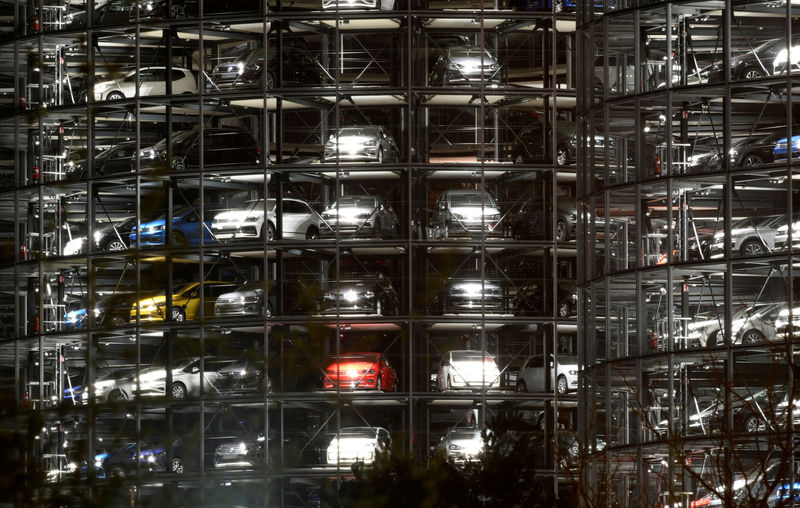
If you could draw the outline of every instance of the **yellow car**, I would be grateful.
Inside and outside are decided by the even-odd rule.
[[[144,298],[133,304],[130,313],[131,323],[136,321],[138,310],[141,321],[160,321],[169,320],[179,322],[196,319],[200,314],[200,282],[191,282],[175,288],[172,298],[172,307],[169,313],[165,312],[166,295],[157,295]],[[211,281],[204,281],[203,286],[203,297],[204,317],[214,316],[214,304],[218,296],[224,293],[235,291],[239,284],[233,282]]]

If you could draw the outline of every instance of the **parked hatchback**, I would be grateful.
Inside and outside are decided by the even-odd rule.
[[[227,62],[218,64],[213,68],[210,87],[219,89],[234,88],[260,88],[264,83],[267,89],[272,89],[279,85],[277,72],[278,68],[278,54],[276,42],[271,41],[266,50],[262,48],[251,49]],[[283,63],[282,83],[296,83],[302,86],[308,86],[322,83],[324,79],[320,63],[314,59],[309,51],[301,47],[302,42],[298,40],[295,44],[284,42],[284,47],[280,61]],[[267,63],[265,66],[265,55]]]
[[[245,165],[243,166],[259,164],[261,152],[255,140],[249,131],[240,129],[208,128],[203,130],[203,149],[202,156],[204,166]],[[132,169],[135,169],[136,159],[140,160],[140,168],[145,169],[152,168],[165,169],[170,168],[175,171],[181,171],[188,168],[196,168],[200,166],[199,129],[174,133],[171,140],[172,154],[171,163],[168,159],[168,144],[165,138],[154,145],[140,150],[135,158],[131,160]]]
[[[472,350],[455,350],[444,354],[441,360],[437,374],[437,387],[439,391],[446,391],[454,389],[472,389],[495,388],[499,387],[500,381],[500,372],[494,359],[489,353]]]
[[[399,220],[391,205],[381,197],[365,195],[351,195],[340,197],[336,202],[328,206],[321,214],[320,233],[321,237],[332,237],[337,234],[342,238],[351,237],[396,237],[399,232]]]
[[[131,322],[135,322],[138,311],[141,321],[161,321],[170,320],[180,322],[199,318],[201,305],[204,309],[204,316],[209,317],[213,316],[214,305],[217,299],[221,294],[228,293],[236,289],[237,284],[231,282],[213,281],[205,281],[201,282],[192,282],[176,287],[173,291],[171,309],[165,309],[166,298],[164,294],[146,297],[133,304],[130,311]],[[200,287],[203,283],[203,300],[200,299]]]
[[[138,72],[138,89],[140,97],[146,96],[163,95],[167,93],[167,77],[171,80],[172,94],[197,94],[196,80],[192,72],[188,69],[173,67],[169,70],[165,67],[141,67]],[[94,88],[94,97],[96,101],[109,100],[116,100],[135,97],[137,89],[137,70],[128,71],[122,78],[98,82]]]
[[[264,199],[248,201],[241,207],[216,214],[210,227],[218,240],[228,240],[266,237],[266,241],[272,241],[278,238],[277,231],[277,199],[269,198],[265,203]],[[281,198],[281,205],[282,232],[281,239],[313,239],[317,237],[319,232],[319,214],[305,201],[293,198]],[[264,217],[265,204],[267,220],[265,224]]]
[[[327,390],[357,390],[398,391],[398,383],[396,370],[390,364],[386,356],[381,353],[348,353],[335,358],[327,367],[323,379],[323,387]]]
[[[434,64],[429,81],[431,86],[468,85],[479,86],[482,81],[488,86],[497,86],[503,83],[503,66],[499,64],[490,51],[480,46],[473,46],[453,45],[444,49]]]
[[[555,388],[559,395],[563,395],[570,391],[578,390],[578,368],[577,357],[570,355],[551,355],[532,355],[527,358],[520,369],[517,378],[516,391],[521,392],[534,392],[541,393],[547,391],[547,380],[549,376],[550,389]]]

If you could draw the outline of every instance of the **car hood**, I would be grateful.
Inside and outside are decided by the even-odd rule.
[[[355,218],[369,215],[373,212],[373,208],[361,207],[333,207],[323,211],[322,216],[325,217],[332,217]]]
[[[214,220],[219,221],[243,221],[250,217],[255,218],[261,218],[264,214],[264,210],[262,206],[257,206],[252,208],[231,210],[229,211],[219,213],[214,216]]]
[[[457,56],[450,55],[448,57],[449,61],[461,67],[459,68],[473,68],[481,66],[481,59],[479,55]],[[496,65],[495,59],[484,54],[483,59],[483,65],[486,66]]]
[[[455,206],[450,208],[450,210],[453,214],[457,214],[468,219],[477,219],[488,216],[497,215],[499,214],[499,210],[495,207],[489,206],[484,206],[483,208],[475,206]]]
[[[242,299],[250,297],[257,297],[261,295],[260,291],[254,290],[244,290],[240,291],[236,291],[222,294],[218,298],[218,300],[226,301]]]

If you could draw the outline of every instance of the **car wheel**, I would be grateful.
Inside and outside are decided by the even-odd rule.
[[[318,238],[319,234],[318,228],[314,227],[316,226],[311,226],[307,231],[305,237],[308,240],[314,240]]]
[[[562,219],[558,219],[556,226],[556,241],[566,241],[568,228],[566,222]]]
[[[755,154],[749,154],[742,159],[741,163],[741,167],[756,167],[761,165],[764,163],[763,159],[759,156]]]
[[[120,479],[125,477],[126,476],[125,471],[123,467],[118,465],[113,465],[115,466],[111,466],[109,470],[107,475],[112,478],[116,478]]]
[[[125,98],[125,97],[121,92],[117,91],[113,91],[107,94],[106,100],[112,101],[115,100],[120,100]]]
[[[758,431],[760,426],[760,421],[756,416],[752,415],[747,417],[745,421],[744,427],[747,433],[754,433]]]
[[[275,86],[275,80],[274,76],[271,72],[267,72],[266,79],[266,88],[269,90],[274,88]]]
[[[181,158],[177,158],[172,160],[172,169],[175,171],[184,171],[185,169],[185,161]]]
[[[171,320],[177,322],[184,322],[186,319],[184,310],[180,307],[176,307],[178,306],[172,308],[171,315]]]
[[[119,327],[124,326],[128,323],[127,322],[124,318],[124,317],[118,314],[113,314],[110,318],[108,324],[112,327]]]
[[[766,249],[760,240],[756,239],[749,239],[741,246],[740,250],[741,256],[755,256],[759,255],[764,254]]]
[[[763,69],[757,66],[752,66],[745,69],[742,74],[742,78],[746,80],[757,79],[765,76]]]
[[[560,318],[567,318],[570,314],[570,306],[568,302],[563,301],[559,304],[558,309],[558,313]]]
[[[172,244],[178,246],[187,246],[187,241],[184,234],[178,231],[172,231],[171,236]]]
[[[276,237],[276,234],[275,227],[272,223],[268,222],[267,224],[266,231],[266,240],[269,242],[274,241]],[[263,233],[263,228],[262,231]]]
[[[542,431],[546,431],[546,425],[545,414],[543,411],[539,416],[537,420],[537,428]]]
[[[558,377],[557,382],[557,391],[559,395],[563,395],[567,393],[568,387],[568,385],[566,377],[562,375]]]
[[[452,387],[451,380],[449,376],[446,376],[445,381],[445,391],[450,391]]]
[[[527,387],[525,382],[521,380],[517,382],[516,388],[516,392],[523,392],[521,393],[527,392]]]
[[[105,245],[103,250],[108,252],[115,251],[119,251],[127,249],[127,245],[118,238],[113,239],[108,241]]]
[[[383,163],[384,161],[384,152],[382,147],[379,147],[377,155],[377,162],[379,163]]]
[[[182,459],[178,458],[173,458],[172,462],[171,471],[172,473],[179,474],[179,475],[184,473],[184,465]]]
[[[556,160],[557,165],[562,166],[566,165],[567,163],[567,150],[562,146],[557,147]]]
[[[381,316],[383,315],[383,306],[380,297],[376,297],[375,310],[375,314]]]
[[[765,341],[765,337],[759,330],[755,329],[750,329],[743,333],[741,342],[744,344],[754,344],[761,343]]]
[[[110,402],[117,402],[122,401],[127,399],[127,398],[124,393],[120,390],[115,390],[108,394],[107,400]]]
[[[170,17],[175,18],[181,18],[185,17],[185,9],[183,5],[172,5],[171,9],[170,10]]]
[[[560,13],[564,11],[564,1],[562,0],[556,0],[555,5],[555,11],[556,13]]]
[[[187,388],[183,383],[179,382],[173,382],[171,389],[171,394],[172,398],[178,400],[186,398],[187,394]]]
[[[376,381],[376,390],[381,391],[383,391],[382,380],[382,378],[380,374],[379,374]]]

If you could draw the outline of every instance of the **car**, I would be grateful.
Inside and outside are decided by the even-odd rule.
[[[399,298],[389,278],[378,271],[370,275],[366,275],[329,282],[323,289],[318,306],[319,312],[323,315],[353,314],[362,315],[396,316],[399,311]]]
[[[552,315],[552,306],[546,295],[552,295],[552,282],[531,281],[520,287],[515,294],[511,306],[517,316],[537,315]],[[557,313],[559,318],[568,318],[577,314],[577,288],[573,283],[559,282],[557,297]]]
[[[774,150],[775,146],[782,138],[786,138],[786,130],[782,128],[780,132],[764,135],[753,135],[737,140],[733,142],[730,150],[730,162],[732,167],[739,168],[744,168],[757,167],[766,164],[770,164],[775,161],[774,154]]]
[[[330,135],[325,145],[323,162],[342,161],[360,161],[381,163],[386,162],[397,162],[399,157],[399,150],[390,132],[384,126],[364,125],[354,125],[356,126],[340,127],[337,132]]]
[[[478,460],[484,448],[484,443],[481,430],[476,428],[454,428],[441,438],[437,448],[445,453],[448,460],[456,464],[464,464],[464,463]]]
[[[113,448],[105,452],[94,455],[94,465],[97,471],[107,478],[121,478],[136,476],[138,471],[144,474],[151,473],[171,473],[180,475],[184,473],[184,462],[179,451],[182,442],[179,438],[173,444],[173,459],[169,461],[166,446],[159,444],[160,438],[154,438],[137,442],[129,442]]]
[[[262,467],[265,465],[265,449],[266,439],[264,435],[260,434],[246,434],[237,439],[219,444],[215,449],[213,461],[214,468],[219,469],[229,469],[233,468],[238,469],[248,469]],[[272,459],[271,454],[267,454],[267,462],[271,463]]]
[[[529,239],[540,240],[549,239],[552,229],[552,206],[546,205],[541,198],[532,198],[525,201],[516,212],[509,214],[507,221],[511,235],[516,239],[522,240]],[[556,207],[556,222],[555,239],[559,241],[567,241],[575,239],[577,220],[577,207],[575,201],[564,196],[559,196]]]
[[[219,89],[242,88],[260,88],[265,84],[267,89],[272,89],[285,83],[295,83],[305,86],[318,85],[324,82],[325,78],[320,64],[306,47],[307,43],[301,39],[292,42],[284,40],[282,54],[279,60],[276,41],[270,41],[265,53],[265,48],[251,49],[235,57],[231,61],[215,65],[211,74],[211,80],[207,87]],[[279,84],[276,73],[279,61],[283,64],[282,82]],[[266,56],[267,65],[263,64]]]
[[[262,358],[246,358],[246,359],[231,363],[220,368],[213,380],[213,387],[218,394],[225,395],[247,392],[273,393],[272,380],[267,376],[265,366]]]
[[[449,46],[443,49],[434,64],[429,79],[430,86],[444,86],[466,84],[464,85],[480,86],[481,82],[488,86],[500,86],[504,80],[504,68],[495,58],[489,50],[478,46],[457,44]]]
[[[231,292],[220,294],[214,305],[214,315],[218,317],[244,316],[271,317],[271,307],[269,301],[264,298],[266,284],[262,281],[248,281]]]
[[[381,353],[347,353],[334,358],[325,370],[323,378],[323,389],[328,390],[346,390],[367,389],[398,392],[398,380],[396,371],[389,363],[385,355]]]
[[[444,314],[451,313],[459,314],[482,313],[504,313],[508,308],[509,295],[501,279],[492,278],[490,274],[472,270],[460,272],[446,279],[441,289],[434,300],[434,306]]]
[[[493,356],[486,352],[473,350],[454,350],[444,354],[440,362],[436,377],[438,391],[448,391],[454,389],[473,389],[496,388],[500,386],[500,372]]]
[[[324,238],[333,237],[337,235],[341,238],[362,236],[379,238],[388,237],[397,237],[399,233],[399,219],[390,204],[383,197],[364,195],[341,196],[321,213],[321,221],[319,225],[320,236]]]
[[[322,0],[322,6],[323,10],[348,9],[374,9],[378,7],[382,10],[393,10],[395,5],[395,0]]]
[[[539,354],[528,356],[517,374],[516,391],[542,393],[547,391],[547,385],[548,371],[550,387],[555,389],[559,395],[564,395],[571,391],[578,390],[578,364],[576,356],[564,354],[552,355],[544,355]],[[547,364],[544,363],[547,358]]]
[[[774,252],[785,253],[789,251],[800,247],[800,214],[794,213],[792,216],[792,221],[791,225],[792,231],[792,238],[791,247],[789,244],[788,232],[789,228],[784,219],[782,224],[778,226],[774,237]],[[780,217],[785,219],[785,215]]]
[[[560,13],[566,11],[575,11],[576,7],[576,0],[509,0],[509,6],[519,11],[538,11],[545,10],[550,11],[553,7],[555,3],[555,12]],[[609,10],[614,10],[615,6],[602,0],[594,0],[593,5],[595,10],[602,11],[605,7]]]
[[[745,52],[732,55],[730,59],[730,74],[732,80],[751,80],[779,73],[784,70],[787,57],[785,36],[754,44]],[[702,74],[707,74],[709,83],[714,82],[720,82],[724,80],[724,71],[723,62],[717,62],[703,70]],[[793,40],[792,54],[796,51],[796,46],[800,40],[796,36]]]
[[[202,158],[204,167],[219,166],[250,166],[259,164],[262,152],[249,130],[225,128],[204,128],[203,133],[203,147]],[[174,132],[171,138],[172,160],[168,161],[168,148],[167,139],[163,139],[154,145],[141,149],[131,161],[131,168],[135,170],[137,159],[142,170],[152,169],[182,171],[188,168],[200,168],[199,129]]]
[[[510,151],[510,157],[517,165],[532,162],[556,163],[559,167],[576,163],[578,147],[577,124],[566,120],[557,120],[555,129],[556,137],[556,148],[555,157],[553,157],[552,146],[552,123],[546,123],[542,120],[540,115],[536,115],[536,119],[528,126],[523,129],[519,136],[514,139]],[[609,158],[613,161],[616,154],[614,141],[607,142],[603,134],[598,132],[593,135],[594,148],[593,159],[598,163],[603,164],[607,150]]]
[[[175,287],[172,298],[172,308],[168,312],[164,307],[166,303],[166,298],[163,294],[146,297],[133,304],[130,310],[130,319],[132,323],[136,322],[138,316],[141,321],[162,321],[169,320],[179,322],[197,319],[202,305],[206,317],[213,317],[213,307],[218,297],[222,294],[231,292],[239,286],[235,283],[220,281],[206,281],[202,282],[191,282]],[[204,300],[201,305],[200,298],[200,287],[202,283]]]
[[[731,328],[735,343],[752,344],[762,343],[775,337],[780,325],[780,317],[782,310],[786,310],[785,304],[771,303],[756,303],[758,304],[744,306],[734,309],[731,324]],[[724,333],[724,320],[720,311],[715,311],[711,314],[698,316],[688,324],[688,340],[697,342],[700,347],[712,347],[723,343]]]
[[[136,153],[136,141],[127,141],[112,146],[104,150],[95,156],[93,163],[93,174],[96,176],[105,176],[115,174],[131,174],[131,159]],[[67,165],[66,171],[67,179],[73,180],[86,178],[88,174],[87,162],[84,153],[84,158],[74,161],[70,161]]]
[[[781,226],[785,226],[787,215],[777,215],[748,217],[737,221],[731,225],[730,236],[732,254],[742,256],[754,256],[774,252],[776,248],[776,237],[779,233]],[[726,232],[722,230],[714,233],[713,240],[710,246],[710,258],[718,258],[724,255]]]
[[[87,313],[87,309],[85,305],[80,308],[69,311],[65,315],[65,330],[86,330],[88,327],[88,314],[92,315],[94,319],[94,326],[98,328],[103,328],[120,327],[129,323],[129,314],[131,305],[137,298],[135,293],[120,292],[113,294],[97,298],[95,305],[91,313]]]
[[[199,13],[199,0],[138,0],[140,20],[151,20],[167,18],[175,18],[196,17]],[[204,15],[230,13],[259,13],[259,3],[255,0],[214,0],[204,2],[203,11]],[[130,21],[136,21],[136,4],[130,8],[129,17]]]
[[[189,245],[199,245],[202,239],[205,244],[217,241],[211,231],[211,220],[201,221],[196,209],[190,207],[180,209],[173,214],[172,221],[171,243],[178,246]],[[139,242],[139,246],[160,246],[165,244],[166,232],[166,222],[163,216],[147,222],[143,222],[138,228],[134,225],[128,239],[129,245],[134,246]]]
[[[104,252],[113,252],[127,249],[129,246],[130,235],[136,223],[136,217],[130,217],[118,222],[113,222],[95,229],[94,234],[94,242],[97,249]]]
[[[781,403],[786,401],[786,385],[773,388],[756,388],[746,387],[733,389],[731,395],[731,408],[733,415],[734,432],[752,433],[766,430],[771,431],[778,429],[773,419],[782,409]],[[725,425],[724,401],[720,403],[713,405],[708,423],[709,430],[714,433],[721,432]]]
[[[247,238],[264,238],[268,241],[278,240],[277,229],[277,199],[270,198],[247,201],[242,207],[217,213],[211,224],[211,229],[215,237],[219,240],[231,240]],[[280,239],[314,239],[318,237],[320,224],[319,214],[306,202],[299,199],[286,197],[281,199],[282,215],[282,232]],[[265,204],[266,206],[266,228],[264,218]]]
[[[473,236],[498,237],[503,236],[503,228],[501,224],[501,214],[497,204],[491,194],[485,191],[471,190],[445,190],[438,196],[431,221],[429,236],[434,239],[438,239],[462,236],[473,237]]]
[[[167,94],[166,82],[169,75],[173,94],[197,94],[196,78],[191,70],[178,67],[167,68],[155,66],[153,67],[142,67],[137,70],[128,71],[124,76],[118,79],[112,79],[96,83],[94,87],[94,101],[117,100],[135,97],[137,93],[137,74],[138,76],[138,93],[140,97]]]
[[[791,456],[768,456],[764,461],[760,461],[742,476],[736,479],[728,486],[723,485],[711,487],[708,493],[691,502],[690,506],[694,508],[717,507],[727,506],[725,493],[729,490],[733,506],[752,506],[756,504],[770,508],[795,506],[800,500],[800,486],[796,483],[800,473],[800,460],[795,456],[793,460]],[[669,508],[678,508],[684,504],[673,504]]]
[[[377,453],[387,451],[391,444],[391,435],[385,428],[364,426],[366,427],[343,427],[331,441],[327,449],[327,463],[331,465],[348,465],[356,463],[370,464],[375,461]]]

